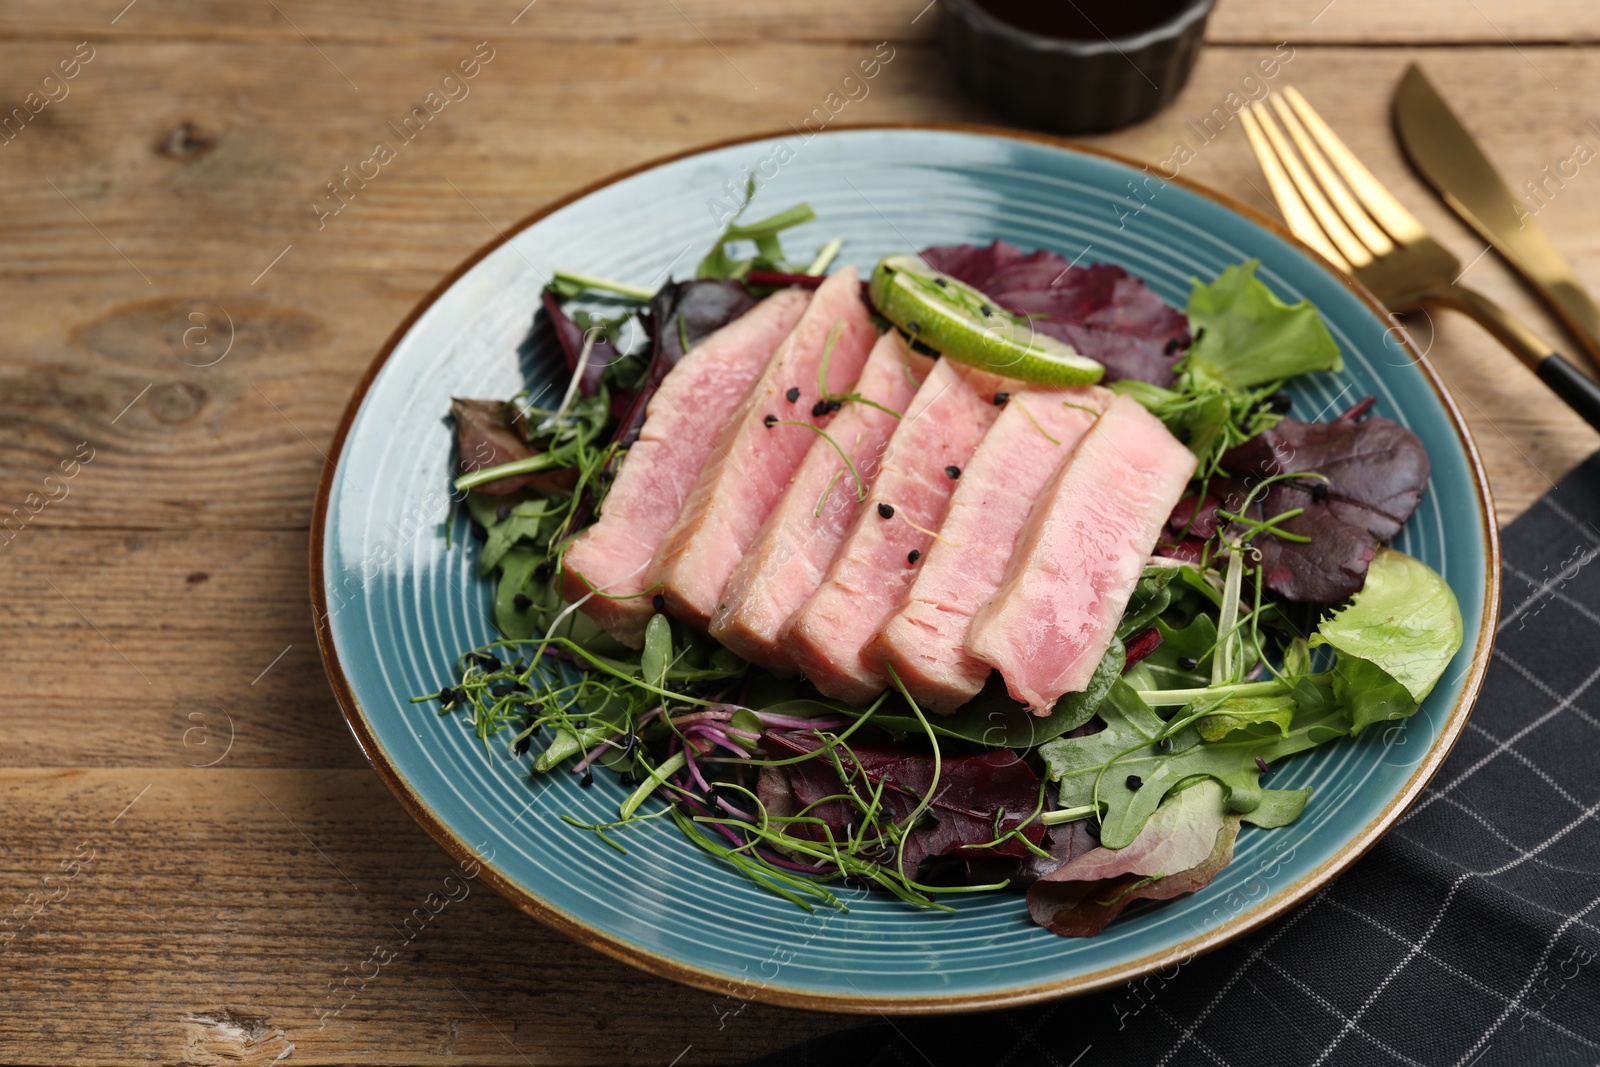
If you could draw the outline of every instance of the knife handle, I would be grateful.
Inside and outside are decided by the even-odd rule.
[[[1600,387],[1563,357],[1555,353],[1552,346],[1520,320],[1474,289],[1460,285],[1450,285],[1424,294],[1419,302],[1440,304],[1465,312],[1485,328],[1591,426],[1600,431]]]
[[[1560,355],[1551,352],[1538,364],[1536,372],[1541,379],[1576,412],[1594,428],[1600,431],[1600,387]]]

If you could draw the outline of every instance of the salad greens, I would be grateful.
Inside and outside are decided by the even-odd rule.
[[[560,271],[543,299],[574,376],[563,397],[456,402],[460,488],[480,538],[479,573],[494,576],[497,640],[461,656],[452,682],[416,700],[462,716],[486,746],[498,738],[538,776],[569,768],[587,786],[600,764],[629,788],[612,821],[566,821],[625,853],[628,826],[668,815],[691,842],[797,907],[846,907],[829,882],[873,885],[916,907],[945,908],[944,895],[1026,886],[1034,919],[1063,934],[1093,934],[1134,899],[1168,897],[1204,886],[1229,859],[1241,820],[1267,829],[1294,821],[1311,793],[1262,786],[1279,761],[1383,721],[1414,715],[1461,645],[1463,624],[1451,589],[1425,564],[1379,547],[1349,602],[1320,612],[1275,596],[1281,550],[1318,541],[1295,522],[1330,500],[1364,508],[1364,535],[1392,537],[1415,505],[1415,465],[1398,475],[1366,451],[1349,461],[1365,435],[1353,428],[1285,422],[1278,389],[1289,377],[1341,367],[1338,349],[1310,304],[1285,305],[1257,278],[1253,261],[1193,287],[1184,324],[1137,280],[1103,264],[1080,268],[1051,253],[960,246],[923,250],[930,262],[969,285],[992,281],[996,306],[1073,345],[1114,354],[1115,388],[1140,400],[1200,457],[1192,492],[1169,523],[1175,534],[1137,581],[1120,624],[1088,687],[1034,717],[993,685],[953,715],[928,718],[898,682],[865,709],[817,697],[804,683],[774,677],[656,609],[639,651],[621,645],[567,602],[562,552],[600,507],[659,381],[699,340],[751,307],[750,274],[798,283],[823,272],[840,247],[832,240],[801,268],[786,261],[779,234],[815,217],[805,204],[756,222],[739,222],[755,187],[689,280],[656,290]],[[1307,467],[1271,465],[1251,451],[1271,431],[1307,443]],[[561,300],[598,293],[638,305],[615,317],[563,309]],[[621,325],[634,314],[646,328],[646,349],[623,351]],[[1101,327],[1084,308],[1112,309],[1127,333]],[[1240,489],[1228,507],[1208,493],[1214,483]],[[1332,565],[1304,553],[1298,566]]]

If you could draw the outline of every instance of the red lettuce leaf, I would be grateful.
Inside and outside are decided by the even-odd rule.
[[[451,412],[456,428],[456,446],[460,472],[465,473],[531,457],[536,451],[524,439],[525,421],[510,402],[452,398]],[[475,488],[475,492],[494,496],[511,494],[525,488],[532,488],[547,494],[570,491],[576,481],[576,470],[558,469],[502,478]]]
[[[1222,467],[1244,481],[1223,494],[1232,511],[1242,504],[1245,486],[1276,474],[1299,472],[1322,474],[1328,481],[1310,478],[1275,483],[1251,511],[1251,517],[1266,518],[1303,507],[1304,513],[1280,525],[1288,532],[1311,538],[1306,544],[1266,535],[1255,538],[1268,588],[1289,600],[1321,604],[1341,603],[1359,591],[1378,545],[1396,535],[1416,508],[1430,472],[1428,455],[1416,434],[1386,418],[1375,416],[1359,421],[1345,416],[1328,423],[1305,423],[1288,419],[1223,455]]]
[[[926,860],[949,857],[982,861],[997,858],[1022,859],[1031,852],[1014,838],[992,848],[974,848],[1017,828],[1032,815],[1039,803],[1039,780],[1031,767],[1010,749],[991,749],[980,754],[943,757],[937,791],[930,806],[931,818],[924,816],[904,841],[904,869],[909,876],[921,870]],[[851,747],[855,760],[841,758],[847,770],[853,770],[858,760],[861,772],[873,783],[885,782],[883,801],[886,817],[900,821],[910,816],[933,782],[932,753],[884,746],[858,745]],[[798,763],[764,769],[758,793],[772,814],[789,814],[846,789],[826,755]],[[836,839],[843,838],[857,813],[854,805],[839,800],[822,803],[809,814],[825,821]],[[813,733],[767,733],[764,743],[795,755],[818,751],[822,744]],[[788,832],[813,840],[826,840],[821,826],[794,824]],[[1036,845],[1043,838],[1045,827],[1035,821],[1021,833]],[[893,855],[882,858],[887,865],[897,862]]]
[[[569,372],[575,372],[581,359],[585,331],[565,313],[556,294],[546,289],[542,297],[543,308],[550,321],[563,353]],[[580,394],[590,397],[598,392],[605,369],[625,355],[604,335],[598,337],[592,349],[579,385]]]
[[[932,267],[978,288],[1012,313],[1044,316],[1033,320],[1036,329],[1065,342],[1106,367],[1105,382],[1131,378],[1166,387],[1175,379],[1172,367],[1190,342],[1188,320],[1181,312],[1167,305],[1140,279],[1112,264],[1073,265],[1056,253],[1044,250],[1026,254],[1008,243],[996,241],[988,246],[940,246],[924,249],[921,254]]]
[[[1138,899],[1169,899],[1202,888],[1230,861],[1241,818],[1225,811],[1222,786],[1208,779],[1166,799],[1130,844],[1120,849],[1096,848],[1076,857],[1035,882],[1028,892],[1028,907],[1033,920],[1061,936],[1086,937],[1098,934],[1129,904]]]

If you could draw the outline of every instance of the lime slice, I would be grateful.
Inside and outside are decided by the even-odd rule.
[[[1100,381],[1105,368],[1059,340],[1036,331],[1028,320],[1008,313],[980,291],[934,269],[918,256],[896,255],[881,259],[871,275],[869,290],[873,304],[882,315],[919,342],[954,360],[1019,380],[1054,386],[1080,385]]]

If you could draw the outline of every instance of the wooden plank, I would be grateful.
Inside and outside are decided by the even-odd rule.
[[[0,852],[0,905],[13,922],[0,930],[0,965],[6,976],[7,1011],[0,1012],[0,1061],[10,1064],[269,1063],[292,1047],[293,1063],[667,1064],[693,1047],[679,1064],[731,1063],[839,1026],[848,1020],[762,1007],[652,978],[592,951],[521,914],[485,885],[456,869],[368,771],[138,770],[0,770],[0,793],[7,797],[6,849]]]
[[[305,532],[261,530],[104,531],[42,528],[24,530],[9,548],[0,575],[0,644],[11,656],[6,678],[10,707],[25,708],[0,735],[0,765],[46,767],[365,767],[365,762],[330,693],[317,648],[306,590],[308,550]]]
[[[6,149],[15,165],[0,171],[0,192],[15,209],[0,259],[15,308],[0,357],[0,514],[25,505],[49,471],[85,443],[96,451],[67,499],[30,518],[38,526],[223,526],[305,528],[323,450],[348,393],[373,354],[419,296],[464,256],[543,202],[615,168],[689,145],[780,126],[797,104],[822,91],[859,51],[849,46],[751,46],[766,88],[757,98],[726,100],[739,75],[712,47],[554,47],[518,41],[501,49],[435,141],[421,142],[319,233],[309,198],[429,81],[418,76],[465,53],[461,44],[333,48],[329,55],[366,83],[358,99],[337,102],[341,81],[313,51],[254,45],[124,44],[101,72],[89,65],[49,126],[30,127]],[[1581,103],[1600,92],[1600,72],[1577,50],[1438,49],[1421,56],[1517,185],[1570,156],[1574,142],[1599,143]],[[1595,437],[1474,327],[1451,321],[1434,350],[1479,432],[1507,520],[1595,447]],[[1410,175],[1388,133],[1385,97],[1410,54],[1379,50],[1301,50],[1278,76],[1301,85],[1381,177],[1468,262],[1483,248]],[[1180,138],[1197,150],[1184,174],[1272,211],[1244,139],[1231,130],[1202,145],[1193,130],[1239,89],[1267,49],[1212,49],[1176,106],[1147,124],[1091,141],[1153,162],[1170,157]],[[851,118],[866,121],[984,117],[940,82],[927,51],[903,47]],[[1600,200],[1582,193],[1585,171],[1541,212],[1582,275],[1600,286]],[[214,367],[185,366],[173,350],[192,301],[220,303],[240,320],[236,352]],[[1491,255],[1474,264],[1467,278],[1556,335],[1504,268]],[[155,150],[191,115],[216,145],[175,161]],[[563,114],[569,125],[562,137],[528,137],[529,114]],[[43,46],[0,45],[0,69],[23,69]],[[253,279],[291,242],[295,247],[254,286]],[[683,90],[652,91],[668,70]]]
[[[813,0],[799,16],[789,5],[724,3],[719,0],[677,0],[675,4],[604,0],[471,0],[451,7],[447,21],[436,6],[420,2],[314,4],[304,0],[267,5],[235,4],[220,0],[191,0],[124,7],[125,0],[111,0],[92,13],[39,0],[19,0],[0,11],[0,39],[119,40],[180,39],[235,41],[399,42],[445,37],[499,40],[517,37],[566,42],[701,42],[707,38],[731,44],[778,39],[812,42],[926,40],[936,35],[940,14],[928,0]],[[1481,0],[1466,8],[1454,0],[1290,0],[1227,0],[1218,4],[1207,30],[1212,44],[1287,41],[1313,43],[1533,43],[1590,42],[1600,39],[1600,12],[1584,0],[1547,0],[1535,5],[1512,0]]]

